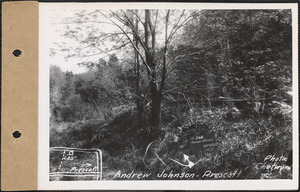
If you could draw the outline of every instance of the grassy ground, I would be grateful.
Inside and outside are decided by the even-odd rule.
[[[131,173],[132,171],[140,173],[151,173],[151,175],[145,179],[165,179],[157,176],[164,170],[168,173],[172,171],[174,173],[195,173],[199,177],[187,178],[171,178],[175,179],[271,179],[290,179],[292,170],[286,166],[286,159],[277,159],[280,157],[287,157],[291,149],[292,133],[291,121],[287,116],[279,114],[275,115],[269,115],[261,114],[257,115],[229,114],[228,110],[215,108],[210,110],[196,109],[192,115],[187,112],[182,113],[178,117],[170,115],[164,118],[163,127],[163,137],[157,140],[149,134],[146,126],[142,127],[136,125],[136,113],[132,111],[121,114],[108,124],[101,122],[89,122],[73,124],[71,123],[57,123],[51,122],[50,137],[50,147],[57,147],[96,148],[103,150],[103,176],[105,180],[116,179],[120,179],[119,177],[115,177],[119,170],[122,173]],[[191,150],[190,142],[191,138],[212,131],[216,134],[216,139],[215,148],[204,150],[199,150],[199,154]],[[188,156],[190,162],[197,163],[191,167],[181,166],[173,160],[183,164],[189,163],[183,159],[183,154]],[[226,177],[220,175],[211,175],[203,177],[209,171],[212,173],[220,173],[227,175]],[[241,171],[238,177],[227,177],[231,173],[232,174],[236,171]],[[272,161],[271,155],[276,160]],[[128,179],[137,179],[133,177]]]

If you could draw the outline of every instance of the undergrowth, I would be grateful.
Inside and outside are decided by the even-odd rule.
[[[160,173],[162,170],[179,172],[195,172],[201,175],[207,170],[220,173],[235,170],[242,170],[240,177],[235,179],[266,179],[291,178],[291,170],[275,171],[261,169],[257,169],[256,165],[263,162],[268,155],[283,156],[287,157],[291,146],[292,135],[291,120],[282,115],[275,116],[262,114],[246,116],[238,113],[235,117],[228,117],[228,109],[211,108],[213,109],[195,109],[192,114],[187,110],[179,115],[170,114],[163,116],[163,124],[164,138],[158,139],[150,134],[147,125],[139,126],[136,121],[136,112],[132,110],[122,114],[115,118],[112,122],[105,124],[104,122],[82,123],[74,125],[71,123],[58,123],[51,122],[50,137],[50,147],[56,147],[61,146],[66,147],[89,148],[97,148],[103,150],[104,179],[114,179],[113,175],[116,171],[127,172],[134,170],[140,172],[145,172]],[[216,136],[216,142],[215,147],[207,150],[199,150],[199,153],[191,152],[190,139],[196,136],[205,134],[213,131]],[[181,166],[173,160],[183,163],[183,154],[187,155],[190,161],[198,163],[189,168]],[[157,179],[154,174],[147,179]],[[281,165],[285,162],[278,162]]]

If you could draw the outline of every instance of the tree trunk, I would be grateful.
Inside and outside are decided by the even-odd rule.
[[[140,86],[140,68],[138,55],[136,55],[136,97],[137,95],[136,99],[136,103],[138,114],[137,113],[138,117],[138,124],[141,124],[142,122],[143,108],[141,100],[142,98],[141,99]]]
[[[140,64],[138,52],[137,50],[134,50],[135,56],[135,63],[136,75],[135,73],[136,79],[136,102],[137,112],[138,124],[141,125],[142,123],[143,110],[143,106],[141,100],[142,100],[140,90]],[[138,50],[139,45],[137,37],[139,35],[133,31],[133,37],[135,44]],[[137,32],[138,30],[138,18],[136,18],[135,23],[135,28]],[[136,11],[136,16],[137,14],[137,9]]]
[[[150,10],[145,10],[145,21],[144,25],[145,35],[145,45],[147,49],[145,52],[146,61],[149,66],[151,70],[150,70],[148,75],[150,79],[150,89],[152,105],[151,106],[151,115],[149,124],[154,130],[154,132],[158,132],[160,130],[161,116],[161,102],[162,98],[161,93],[159,89],[157,76],[156,71],[156,64],[154,59],[155,55],[155,39],[156,33],[154,29],[151,27],[153,27],[151,21],[151,14]],[[151,47],[150,44],[150,39],[151,41]]]
[[[160,129],[161,117],[161,96],[158,91],[155,83],[150,82],[151,96],[152,104],[151,109],[151,113],[150,122],[149,122],[151,127],[156,130]]]

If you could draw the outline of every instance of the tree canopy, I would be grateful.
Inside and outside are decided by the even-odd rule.
[[[88,69],[85,73],[75,74],[71,71],[62,71],[58,63],[50,67],[50,85],[51,123],[56,124],[66,124],[70,127],[79,126],[79,128],[67,130],[65,134],[71,134],[81,142],[64,141],[64,136],[58,137],[69,147],[102,148],[112,156],[122,155],[121,160],[126,156],[123,151],[134,157],[139,170],[150,169],[158,164],[166,167],[170,165],[179,169],[169,157],[180,159],[182,153],[191,153],[191,138],[212,133],[216,133],[217,152],[210,152],[215,155],[209,159],[217,164],[212,165],[207,162],[194,167],[200,171],[206,166],[212,166],[216,170],[234,169],[254,166],[248,158],[254,158],[253,162],[258,162],[264,155],[278,151],[283,153],[291,138],[292,72],[292,22],[290,10],[147,10],[104,10],[97,9],[90,11],[75,11],[73,16],[65,18],[52,25],[63,25],[60,34],[67,42],[56,42],[51,51],[53,58],[57,54],[64,54],[66,60],[77,57],[82,60],[75,64]],[[259,173],[255,171],[251,171],[243,178],[260,178]],[[192,158],[203,158],[203,154],[192,154]],[[283,142],[279,142],[281,135],[285,138]],[[60,135],[54,130],[52,135]],[[53,139],[52,144],[60,143]],[[153,155],[148,158],[149,152]]]

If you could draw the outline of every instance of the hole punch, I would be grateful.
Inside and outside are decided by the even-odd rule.
[[[14,131],[12,135],[13,135],[14,138],[20,138],[21,137],[21,133],[18,131]]]
[[[19,57],[21,55],[22,51],[18,49],[14,50],[12,54],[16,57]]]

